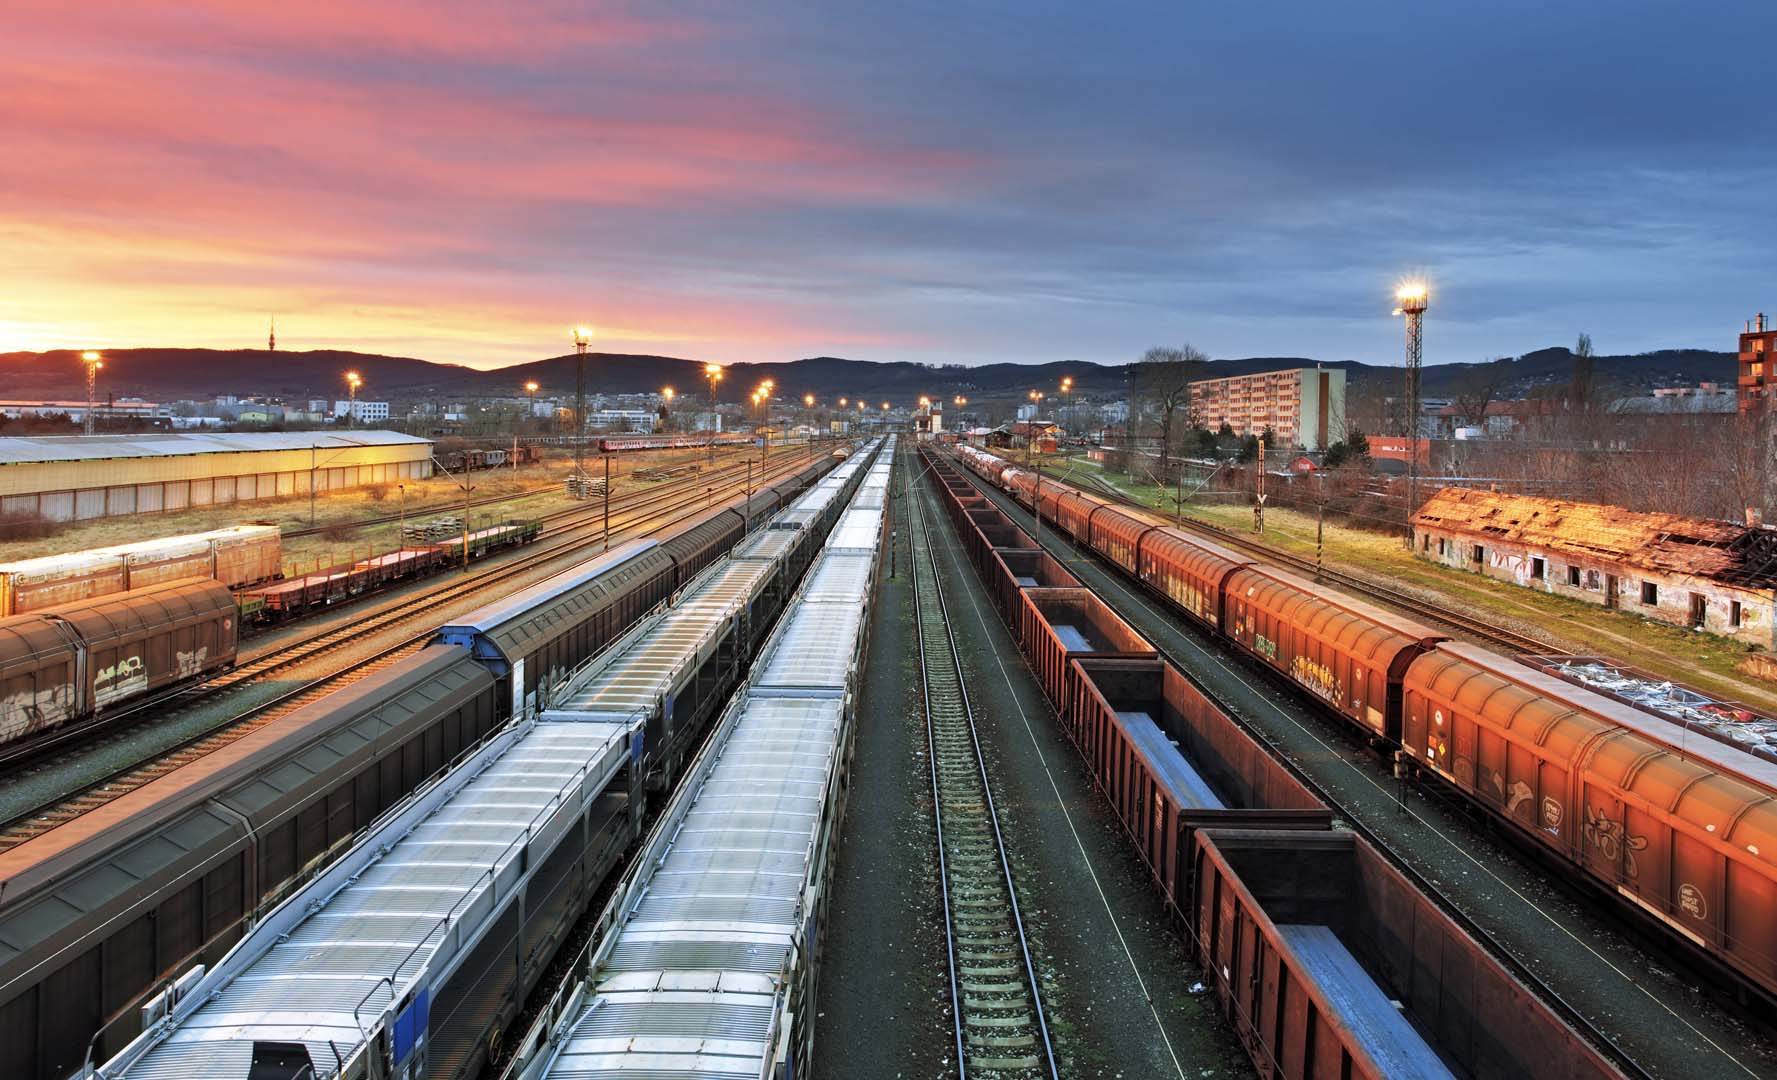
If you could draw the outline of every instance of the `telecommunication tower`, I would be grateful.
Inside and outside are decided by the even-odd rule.
[[[276,346],[275,327],[275,316],[271,316],[270,325],[268,336],[268,351],[275,351]]]

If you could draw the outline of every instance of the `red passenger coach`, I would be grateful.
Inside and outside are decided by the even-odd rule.
[[[1139,553],[1139,579],[1150,588],[1164,596],[1181,610],[1211,628],[1220,630],[1222,621],[1221,598],[1228,577],[1240,567],[1253,565],[1252,561],[1226,549],[1172,528],[1161,528],[1146,532],[1142,537]],[[1095,521],[1095,528],[1106,515],[1102,514]]]
[[[1306,580],[1278,570],[1247,565],[1227,577],[1222,630],[1236,644],[1309,691],[1344,716],[1378,736],[1399,741],[1399,687],[1410,661],[1444,636],[1403,617],[1327,591]]]

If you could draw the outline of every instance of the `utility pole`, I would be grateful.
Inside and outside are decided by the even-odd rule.
[[[1408,441],[1407,486],[1405,513],[1405,543],[1411,550],[1413,539],[1412,524],[1415,504],[1420,422],[1420,374],[1422,355],[1422,325],[1429,298],[1427,287],[1422,283],[1408,283],[1397,289],[1398,306],[1394,313],[1406,318],[1405,373],[1406,420]]]
[[[398,484],[399,512],[398,539],[398,547],[405,547],[405,484]]]
[[[610,471],[610,454],[605,452],[604,457],[605,476],[604,489],[603,524],[603,551],[607,553],[609,549],[610,515],[610,486],[611,482]]]
[[[1257,502],[1254,509],[1254,531],[1262,534],[1264,530],[1264,508],[1266,500],[1266,489],[1265,454],[1266,446],[1264,438],[1257,438]]]
[[[1324,487],[1324,473],[1316,469],[1315,475],[1317,491],[1317,518],[1315,580],[1320,581],[1322,573],[1324,546],[1324,510],[1325,506]]]
[[[592,335],[590,328],[580,326],[573,331],[577,360],[575,408],[575,498],[586,498],[585,490],[584,449],[586,428],[585,419],[585,359]]]
[[[461,484],[464,494],[462,567],[465,573],[469,570],[470,554],[470,519],[472,486],[469,482],[472,466],[472,455],[465,453],[463,480]]]

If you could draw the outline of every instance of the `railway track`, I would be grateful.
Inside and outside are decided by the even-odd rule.
[[[1547,1004],[1561,1019],[1601,1051],[1627,1077],[1637,1080],[1652,1080],[1652,1075],[1584,1014],[1561,995],[1501,941],[1469,915],[1399,849],[1299,765],[1279,742],[1194,673],[1194,667],[1143,624],[1169,625],[1176,616],[1137,588],[1122,586],[1120,590],[1127,601],[1100,593],[1116,612],[1143,633],[1150,646],[1337,815],[1339,825],[1360,836],[1507,969],[1524,986]],[[1030,513],[1022,504],[964,467],[958,471],[1003,510]],[[1043,548],[1060,557],[1070,545],[1065,535],[1046,530],[1053,539],[1037,538]],[[1106,568],[1114,580],[1121,572],[1115,568]],[[1062,546],[1061,552],[1049,548],[1050,542]],[[1082,557],[1098,560],[1089,552]]]
[[[912,530],[915,610],[928,748],[931,767],[956,1053],[959,1077],[1058,1077],[1040,991],[986,769],[923,514],[915,500],[916,527]]]
[[[1342,571],[1316,566],[1314,560],[1291,554],[1219,526],[1191,519],[1182,519],[1175,526],[1210,537],[1225,546],[1240,550],[1303,574],[1313,579],[1326,581],[1422,618],[1456,628],[1510,652],[1543,655],[1563,655],[1562,651],[1544,641]],[[1095,493],[1128,508],[1147,511],[1125,494],[1097,477],[1081,476],[1067,482],[1079,481]]]
[[[417,521],[430,514],[456,514],[462,510],[461,500],[416,507],[400,513],[361,519],[350,522],[282,530],[282,536],[287,539],[320,534],[339,528],[342,523],[352,529],[395,523],[406,520]],[[561,490],[559,482],[472,502],[470,511],[480,510],[500,504],[517,501]],[[721,451],[717,456],[726,464],[736,456],[737,451],[731,448]],[[474,473],[478,476],[501,471],[499,466]],[[688,462],[687,466],[702,466],[707,463],[701,458]],[[574,512],[574,510],[556,512],[557,514]],[[553,515],[541,515],[546,520]]]
[[[370,675],[424,647],[433,629],[429,625],[372,655],[313,678],[272,699],[223,718],[146,760],[116,769],[0,823],[0,851],[7,850],[77,818],[188,763],[216,751],[324,695]],[[219,696],[239,690],[364,638],[431,614],[441,604],[490,588],[606,538],[601,528],[540,550],[532,548],[520,559],[400,601],[370,617],[316,635],[179,692],[109,718],[114,723],[120,716],[163,715],[167,707],[189,708],[213,703]],[[687,507],[680,484],[649,492],[627,507],[624,520],[612,517],[610,540],[651,533],[708,509],[695,500]],[[814,460],[808,455],[786,455],[781,464],[768,462],[761,483],[777,480]],[[672,509],[676,500],[680,512],[662,519],[660,508]],[[716,478],[701,475],[687,482],[694,486]],[[602,509],[589,513],[602,518]],[[32,745],[41,754],[43,744]]]

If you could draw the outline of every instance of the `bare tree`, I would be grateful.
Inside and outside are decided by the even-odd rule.
[[[1469,427],[1486,427],[1488,409],[1497,398],[1509,374],[1509,369],[1503,358],[1494,358],[1476,367],[1466,374],[1455,390],[1453,401],[1458,417]]]
[[[1157,477],[1163,485],[1168,475],[1175,425],[1179,411],[1188,408],[1191,382],[1202,377],[1202,371],[1208,357],[1187,343],[1182,348],[1156,347],[1148,349],[1143,355],[1140,366],[1140,382],[1144,398],[1152,401],[1158,413],[1160,422],[1160,440]]]
[[[1580,333],[1573,350],[1574,362],[1568,398],[1568,412],[1592,412],[1593,396],[1593,343],[1588,333]]]

